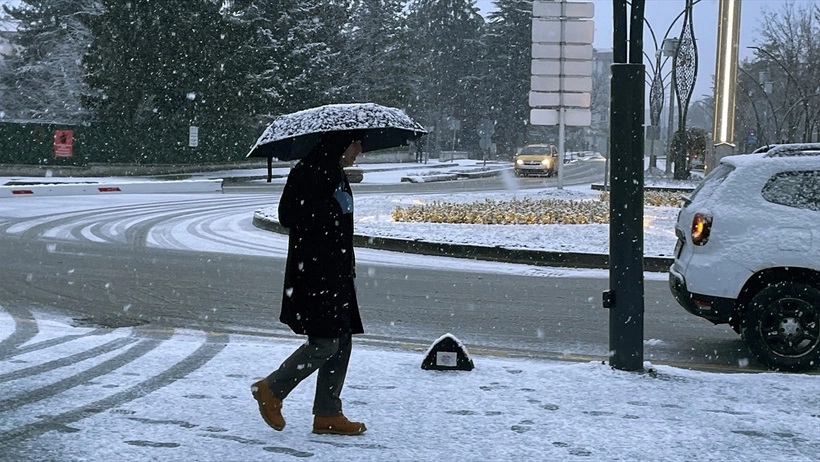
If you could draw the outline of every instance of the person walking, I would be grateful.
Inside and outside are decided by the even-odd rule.
[[[307,336],[307,341],[293,352],[277,369],[265,378],[252,384],[251,390],[263,419],[273,430],[282,431],[286,424],[281,412],[282,402],[299,383],[316,371],[318,375],[313,406],[313,434],[360,435],[366,431],[365,423],[348,420],[343,413],[340,396],[345,380],[352,347],[352,335],[364,333],[355,291],[355,259],[353,247],[353,196],[343,168],[352,165],[362,150],[361,133],[354,131],[324,132],[318,145],[291,169],[277,210],[281,225],[290,230],[280,320],[291,328],[294,333]]]

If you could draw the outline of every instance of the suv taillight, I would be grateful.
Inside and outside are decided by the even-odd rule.
[[[707,214],[698,212],[694,214],[691,230],[692,241],[694,245],[701,246],[707,243],[710,235],[712,220],[711,216]]]

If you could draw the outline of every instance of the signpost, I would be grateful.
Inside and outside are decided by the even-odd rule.
[[[495,131],[495,125],[493,121],[488,119],[482,119],[477,126],[476,130],[479,137],[479,147],[482,149],[484,165],[485,167],[487,159],[492,147],[492,136]]]
[[[594,27],[594,4],[590,2],[575,2],[544,0],[534,0],[533,5],[531,83],[529,102],[531,108],[530,121],[532,125],[559,125],[559,151],[558,188],[563,189],[563,165],[565,154],[565,126],[591,126],[591,115],[592,67]]]

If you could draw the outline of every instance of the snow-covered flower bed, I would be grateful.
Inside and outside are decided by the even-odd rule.
[[[600,224],[609,223],[610,212],[609,195],[602,192],[598,198],[576,200],[564,198],[514,198],[504,201],[487,198],[481,201],[458,203],[446,201],[436,201],[396,207],[392,213],[392,219],[397,222],[418,222],[464,224],[503,224],[526,225],[567,224]],[[680,193],[660,191],[647,191],[644,196],[644,204],[649,207],[676,207],[680,200]]]

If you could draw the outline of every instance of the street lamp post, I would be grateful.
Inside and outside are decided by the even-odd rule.
[[[647,136],[650,140],[650,171],[657,169],[657,157],[655,151],[655,140],[659,139],[660,130],[659,129],[659,123],[663,105],[664,93],[664,87],[661,67],[660,52],[656,49],[656,64],[653,70],[653,73],[650,90],[650,126],[647,130]]]
[[[674,120],[676,89],[674,75],[670,83],[670,101],[668,115],[667,138],[667,155],[665,165],[665,173],[669,174],[674,159],[673,144]],[[666,38],[663,43],[663,52],[665,56],[674,57],[679,45],[679,39],[675,38]]]
[[[657,157],[655,153],[654,141],[660,139],[660,120],[664,102],[665,77],[663,75],[663,69],[668,59],[673,58],[678,47],[679,40],[675,38],[667,38],[672,29],[677,22],[688,10],[684,9],[671,22],[661,40],[661,47],[659,48],[654,30],[648,20],[644,17],[644,22],[651,35],[655,48],[655,65],[652,66],[650,57],[644,53],[648,59],[653,71],[650,82],[650,128],[646,130],[647,137],[650,141],[650,171],[657,168]],[[673,154],[671,150],[671,142],[674,124],[674,112],[675,90],[674,80],[670,82],[670,99],[669,120],[667,130],[667,161],[665,165],[665,175],[669,174]],[[691,2],[692,7],[702,0],[695,0]],[[667,58],[662,60],[661,56]]]
[[[674,178],[679,180],[688,178],[686,143],[687,139],[686,132],[686,118],[689,104],[696,79],[697,71],[697,49],[693,26],[692,12],[693,0],[686,0],[686,6],[683,26],[678,45],[673,61],[673,81],[676,88],[679,120],[678,125],[679,141],[676,149]]]
[[[717,54],[714,91],[715,99],[713,134],[713,148],[710,152],[707,162],[707,168],[711,169],[725,156],[734,154],[736,146],[734,137],[735,107],[736,100],[738,47],[741,5],[741,0],[719,0],[719,13]]]

